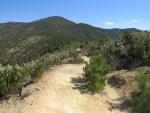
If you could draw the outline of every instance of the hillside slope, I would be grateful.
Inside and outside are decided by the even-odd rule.
[[[77,24],[73,22],[62,17],[54,16],[55,17],[50,17],[27,23],[15,22],[4,23],[0,24],[0,62],[4,64],[11,62],[11,60],[14,60],[26,62],[36,59],[46,53],[50,53],[62,49],[68,45],[73,43],[76,42],[82,42],[100,39],[101,38],[110,37],[114,38],[115,37],[119,37],[123,32],[127,31],[131,32],[139,30],[133,28],[129,29],[105,29],[94,27],[90,25],[84,24],[83,23]]]

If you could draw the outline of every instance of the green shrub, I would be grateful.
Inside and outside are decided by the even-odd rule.
[[[41,78],[44,71],[44,66],[41,64],[38,64],[34,65],[32,68],[31,66],[30,74],[32,81],[36,81],[40,79]]]
[[[90,91],[94,93],[94,92],[98,92],[103,89],[105,85],[105,81],[106,77],[105,76],[109,71],[110,68],[108,64],[107,65],[107,60],[102,56],[100,55],[96,55],[98,56],[94,56],[90,59],[90,63],[85,66],[84,71],[85,72],[84,77],[87,83],[87,87]]]
[[[149,66],[150,64],[150,33],[148,32],[137,32],[133,33],[126,33],[119,39],[112,40],[105,43],[101,46],[101,53],[103,53],[108,60],[108,61],[114,69],[126,69],[135,68],[141,66]]]
[[[150,71],[146,71],[144,72],[140,72],[139,75],[138,74],[136,81],[137,79],[137,83],[139,90],[139,91],[135,97],[133,97],[133,103],[135,110],[139,113],[150,113]]]
[[[0,70],[0,95],[4,96],[9,93],[12,92],[16,91],[16,90],[21,83],[23,79],[26,74],[26,70],[24,68],[17,66],[19,65],[15,65],[13,66],[9,65],[5,67],[2,67],[1,65]]]
[[[61,53],[56,52],[52,54],[46,54],[38,59],[31,62],[26,63],[18,65],[17,66],[17,62],[14,60],[12,60],[11,65],[4,66],[0,65],[0,97],[3,96],[7,95],[8,93],[15,92],[18,88],[22,87],[22,83],[25,82],[35,82],[41,78],[44,71],[44,70],[49,69],[49,66],[54,66],[52,65],[60,64],[62,61],[62,59],[67,58],[71,56],[70,52],[66,51],[59,52]],[[31,80],[26,80],[29,79]]]

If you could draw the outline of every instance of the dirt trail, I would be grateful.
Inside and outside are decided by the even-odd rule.
[[[93,95],[85,93],[83,95],[81,92],[75,85],[73,81],[77,79],[78,78],[82,77],[83,69],[84,65],[82,64],[64,64],[64,65],[53,67],[49,72],[45,73],[45,74],[40,82],[32,85],[28,86],[26,90],[30,91],[32,94],[25,98],[21,101],[17,99],[12,97],[7,101],[0,103],[0,113],[126,113],[128,112],[117,110],[119,109],[110,109],[110,104],[107,102],[117,103],[121,102],[117,100],[120,96],[118,92],[114,89],[108,86],[106,87],[102,93],[103,94],[97,94]]]

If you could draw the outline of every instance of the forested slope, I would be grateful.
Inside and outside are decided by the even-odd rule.
[[[132,29],[103,29],[95,27],[85,24],[82,23],[78,24],[66,19],[62,17],[61,17],[53,16],[55,17],[50,17],[27,23],[15,22],[4,23],[0,24],[0,62],[3,64],[7,64],[15,60],[17,62],[26,62],[34,60],[47,53],[51,53],[55,51],[58,51],[62,49],[67,48],[70,44],[79,43],[90,42],[90,41],[108,37],[113,38],[119,37],[123,32],[127,31],[131,32],[135,31],[139,31],[139,30],[131,28]]]

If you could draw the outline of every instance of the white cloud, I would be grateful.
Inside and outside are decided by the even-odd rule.
[[[108,25],[114,25],[115,23],[111,21],[106,21],[105,24]]]
[[[138,23],[140,21],[136,19],[134,19],[130,21],[133,23]]]

